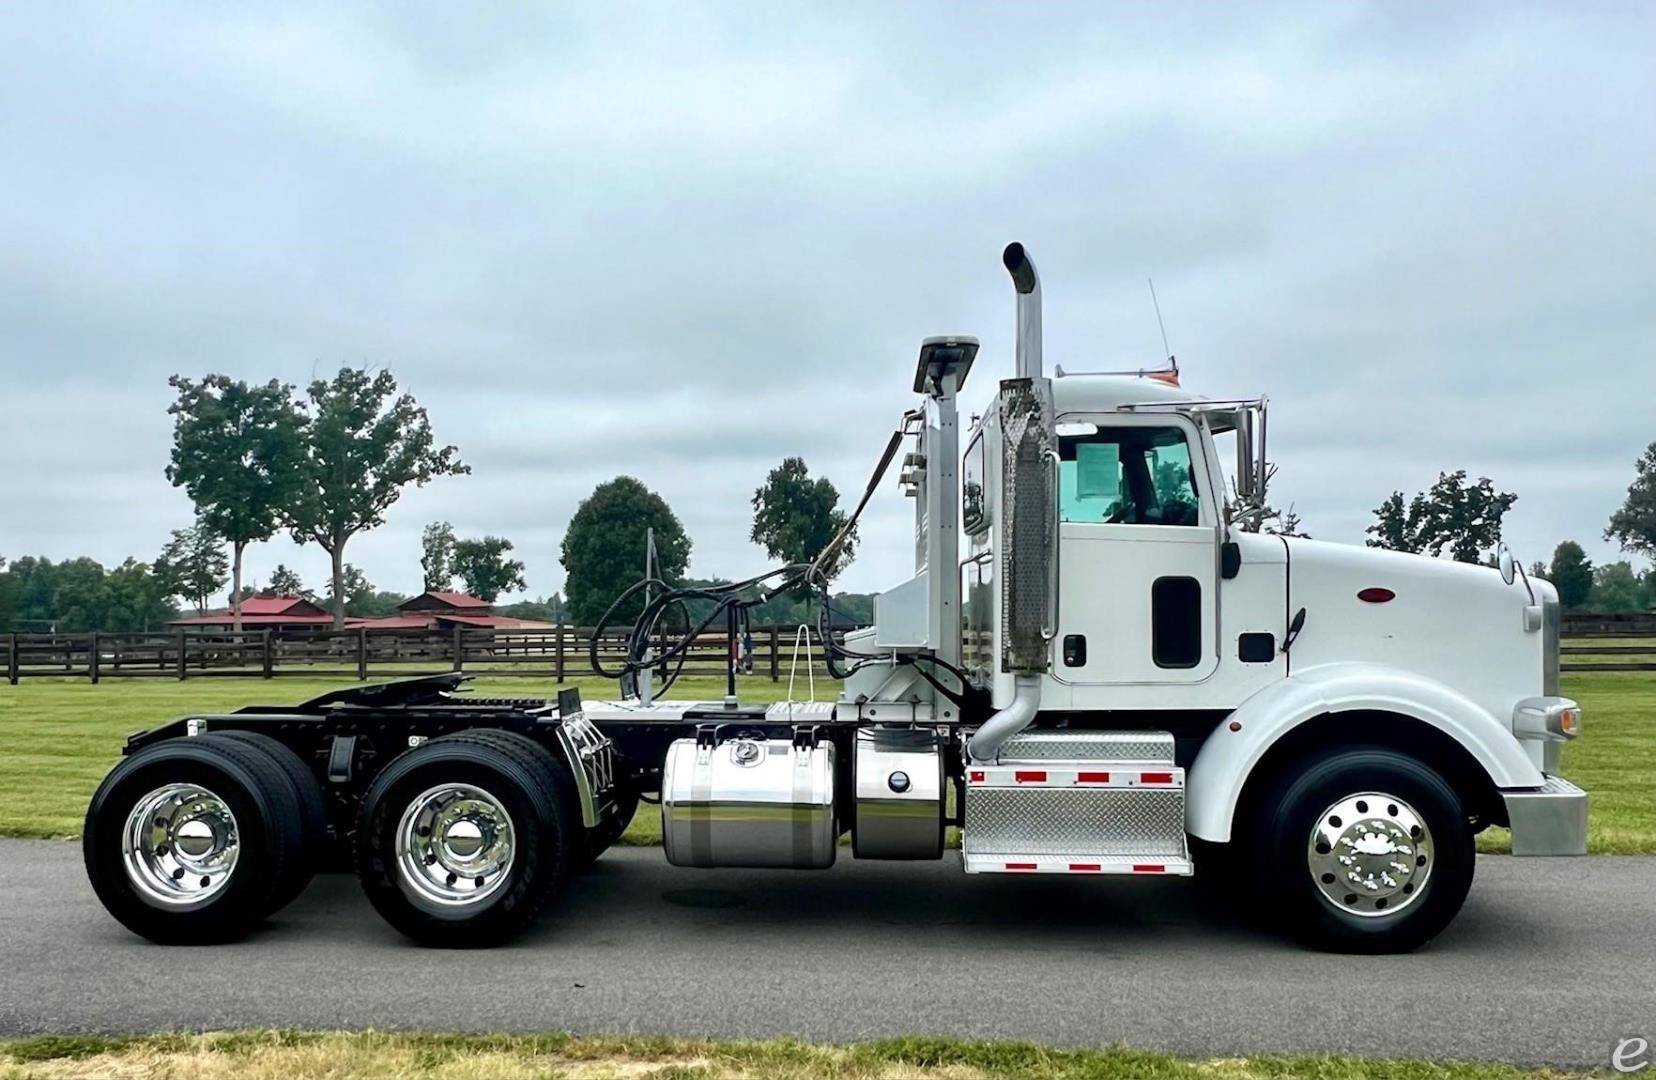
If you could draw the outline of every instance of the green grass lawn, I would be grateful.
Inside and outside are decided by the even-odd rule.
[[[200,678],[181,683],[163,679],[111,680],[95,686],[83,679],[38,678],[13,687],[0,684],[0,835],[49,838],[78,836],[87,800],[100,779],[119,758],[120,747],[127,734],[190,713],[230,710],[246,704],[296,702],[342,684],[336,680],[285,678],[273,680]],[[1564,750],[1563,773],[1592,794],[1590,850],[1611,853],[1656,853],[1656,701],[1656,673],[1610,672],[1566,674],[1563,690],[1584,705],[1584,736]],[[543,696],[558,689],[549,679],[483,678],[471,684],[480,694]],[[786,696],[787,684],[760,676],[741,679],[743,700],[774,701]],[[723,681],[716,678],[683,679],[672,696],[716,701],[723,695]],[[652,843],[659,839],[659,818],[647,808],[637,818],[625,842]],[[613,696],[614,684],[605,679],[572,680],[590,700]],[[1492,829],[1480,838],[1483,851],[1505,850],[1505,832]],[[819,679],[818,698],[832,697],[835,686]]]
[[[642,1035],[574,1036],[561,1033],[454,1035],[420,1033],[248,1031],[140,1036],[44,1036],[0,1041],[0,1077],[76,1080],[85,1077],[197,1080],[326,1077],[336,1080],[401,1077],[489,1080],[534,1076],[592,1080],[623,1077],[633,1080],[816,1080],[964,1080],[968,1078],[1188,1080],[1259,1080],[1302,1077],[1342,1080],[1382,1077],[1418,1080],[1535,1080],[1588,1076],[1594,1073],[1474,1062],[1366,1059],[1326,1055],[1193,1059],[1117,1046],[1094,1049],[1058,1049],[1023,1043],[988,1043],[918,1035],[838,1047],[787,1039],[756,1042],[723,1042]]]
[[[118,759],[127,735],[190,714],[230,711],[252,703],[295,703],[355,681],[285,677],[272,680],[229,678],[108,680],[95,686],[85,679],[27,678],[14,687],[0,682],[0,836],[49,838],[78,836],[91,792]],[[554,696],[560,685],[549,679],[483,677],[469,684],[479,696]],[[726,683],[718,677],[682,678],[673,689],[672,697],[713,701],[722,700]],[[770,702],[786,698],[787,679],[774,683],[762,675],[741,678],[738,689],[743,701]],[[626,842],[650,843],[659,841],[659,822],[653,813],[639,813]],[[579,687],[589,701],[617,696],[614,681],[585,677],[562,685]],[[838,685],[818,678],[818,700],[835,697]],[[806,688],[796,684],[796,694],[803,699]]]

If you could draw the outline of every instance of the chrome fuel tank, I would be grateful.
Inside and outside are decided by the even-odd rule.
[[[670,745],[663,772],[661,799],[664,850],[671,864],[690,867],[781,867],[819,869],[831,866],[835,861],[838,833],[834,802],[835,760],[833,744],[803,739],[734,738],[715,744],[712,740],[680,739]]]
[[[859,858],[890,859],[938,859],[943,853],[945,806],[943,744],[936,730],[925,728],[867,728],[857,731],[854,766],[855,814],[853,837],[854,853]]]

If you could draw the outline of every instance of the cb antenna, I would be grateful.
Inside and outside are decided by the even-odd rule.
[[[1166,333],[1165,327],[1154,287],[1153,278],[1147,278],[1153,304],[1163,344],[1163,351],[1172,370],[1176,374],[1178,370],[1176,359],[1171,352]]]

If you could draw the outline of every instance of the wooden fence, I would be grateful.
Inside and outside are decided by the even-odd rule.
[[[13,686],[24,676],[81,676],[95,683],[107,678],[276,677],[290,675],[367,679],[374,668],[387,675],[398,665],[409,671],[449,670],[556,679],[595,675],[589,652],[590,629],[566,626],[542,629],[455,628],[451,630],[247,630],[240,632],[9,634],[0,639],[6,676]],[[1603,671],[1656,671],[1656,615],[1566,613],[1562,619],[1564,672]],[[796,627],[755,627],[754,673],[778,681],[791,666]],[[705,633],[692,648],[683,672],[688,675],[724,675],[729,653],[724,633]],[[610,668],[621,662],[624,633],[612,632],[600,642],[599,660]],[[1625,643],[1571,644],[1571,639],[1630,639]],[[815,663],[816,650],[801,648],[801,663]]]
[[[107,678],[279,677],[293,676],[369,678],[372,671],[385,675],[443,670],[556,679],[595,675],[589,647],[591,629],[563,626],[543,629],[456,628],[448,630],[301,629],[147,633],[11,634],[0,637],[5,674],[13,686],[26,676],[83,676],[95,683]],[[797,627],[754,627],[753,674],[779,681],[792,667]],[[703,634],[689,651],[683,670],[685,675],[725,675],[730,655],[728,638],[721,632]],[[625,647],[625,632],[609,632],[599,641],[599,662],[612,669],[621,662]],[[806,665],[819,663],[814,628],[808,645],[799,646],[800,678]]]

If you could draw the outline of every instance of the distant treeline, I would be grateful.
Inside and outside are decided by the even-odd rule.
[[[149,563],[130,558],[111,570],[87,556],[55,563],[47,558],[28,556],[9,561],[0,556],[0,632],[31,633],[139,632],[159,630],[181,613],[172,584]],[[375,588],[353,566],[346,575],[345,611],[351,616],[378,617],[394,613],[407,595]],[[752,610],[753,625],[816,625],[815,601],[775,596]],[[550,623],[571,623],[569,608],[560,593],[495,606],[500,615]],[[865,625],[872,622],[874,594],[839,593],[832,602],[835,625]],[[712,579],[685,582],[690,585],[724,583]],[[270,591],[249,587],[247,596]],[[695,608],[694,618],[705,614],[705,608]]]

